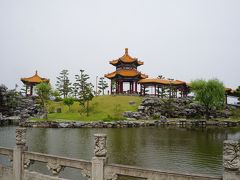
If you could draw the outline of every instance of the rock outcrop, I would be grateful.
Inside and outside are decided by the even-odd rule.
[[[124,112],[123,116],[128,118],[141,119],[163,119],[167,117],[168,118],[200,118],[204,117],[205,111],[204,106],[203,106],[197,102],[194,101],[192,97],[188,97],[171,99],[165,99],[154,97],[148,97],[144,98],[141,104],[138,108],[138,112]],[[211,110],[210,115],[211,118],[227,118],[230,116],[230,112],[229,108],[224,109],[226,110],[219,110],[215,109]]]

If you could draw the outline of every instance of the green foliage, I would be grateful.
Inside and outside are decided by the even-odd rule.
[[[37,94],[41,101],[41,104],[43,108],[45,111],[46,115],[46,119],[48,118],[47,115],[47,99],[48,101],[50,94],[51,96],[51,88],[50,84],[46,83],[41,83],[37,85],[36,84],[35,91],[36,89],[36,94]]]
[[[112,88],[112,91],[115,92],[116,90],[116,81],[112,81],[112,86],[111,84]]]
[[[74,98],[77,99],[78,95],[79,89],[78,83],[73,83],[72,92],[73,93],[71,93]]]
[[[102,94],[103,95],[104,95],[105,89],[109,87],[108,86],[107,82],[106,82],[104,77],[100,77],[99,83],[98,84],[98,88],[101,90]]]
[[[20,98],[18,93],[15,89],[11,90],[7,90],[9,89],[4,85],[0,85],[0,112],[3,114],[7,114],[12,115],[11,112],[12,114],[15,108],[16,110],[17,104],[18,106],[19,98]]]
[[[63,101],[64,105],[67,105],[69,109],[70,112],[70,108],[74,103],[74,98],[68,97],[66,98],[64,98]]]
[[[236,93],[238,97],[239,102],[240,100],[240,86],[238,86],[237,90],[236,88]]]
[[[62,100],[60,93],[58,90],[54,90],[55,91],[52,91],[51,95],[54,97],[54,101],[58,102]]]
[[[225,89],[223,83],[221,82],[217,79],[212,79],[207,81],[200,79],[201,80],[196,80],[191,82],[191,89],[194,93],[195,95],[195,99],[201,103],[205,108],[205,111],[206,119],[209,119],[209,113],[212,108],[218,108],[223,107],[225,99]]]
[[[240,117],[240,109],[238,108],[234,109],[231,111],[232,118],[234,119],[238,119],[239,121]]]
[[[48,113],[54,113],[55,111],[55,107],[51,105],[49,105],[48,109]]]
[[[57,78],[56,86],[58,91],[59,91],[60,95],[64,97],[64,98],[68,96],[72,91],[71,83],[69,79],[69,75],[68,70],[62,70],[60,73],[60,74]]]
[[[80,75],[75,75],[76,81],[76,85],[78,88],[78,100],[80,104],[81,107],[82,105],[82,110],[84,110],[85,108],[87,116],[89,115],[89,103],[93,98],[94,97],[93,92],[93,85],[87,81],[90,79],[89,75],[85,74],[84,71],[85,70],[80,70]]]

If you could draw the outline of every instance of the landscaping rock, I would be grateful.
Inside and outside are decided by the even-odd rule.
[[[130,100],[129,105],[135,106],[136,104],[136,102],[135,101],[131,101]]]
[[[171,99],[164,99],[156,97],[147,97],[145,98],[144,98],[141,104],[138,108],[138,112],[141,114],[139,114],[132,112],[124,113],[124,117],[130,118],[141,119],[147,116],[148,117],[152,117],[150,118],[156,119],[162,115],[168,118],[199,118],[204,117],[205,111],[204,107],[200,104],[194,101],[192,97],[188,97]],[[211,110],[210,115],[213,118],[228,118],[231,114],[230,115],[230,111],[227,107],[225,111],[219,111],[215,109]]]

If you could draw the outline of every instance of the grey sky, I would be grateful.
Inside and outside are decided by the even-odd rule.
[[[72,77],[84,68],[94,82],[97,75],[101,76],[115,70],[108,62],[123,55],[125,46],[129,48],[129,54],[146,63],[138,69],[142,72],[154,77],[161,74],[166,77],[183,80],[188,82],[197,78],[217,78],[223,81],[226,86],[234,88],[240,85],[240,0],[0,0],[0,84],[5,84],[9,87],[14,87],[15,83],[21,85],[20,78],[32,76],[37,69],[41,76],[50,78],[53,85],[61,69],[68,69]]]

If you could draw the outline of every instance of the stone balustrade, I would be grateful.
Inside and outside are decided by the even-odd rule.
[[[91,161],[77,159],[58,156],[28,151],[26,144],[26,128],[16,128],[16,146],[12,149],[0,147],[0,155],[6,156],[10,161],[10,167],[5,165],[0,164],[0,180],[67,180],[59,177],[60,172],[66,167],[73,168],[79,170],[81,174],[91,180],[117,180],[120,176],[133,177],[150,180],[221,180],[219,179],[228,180],[236,180],[240,179],[240,146],[239,142],[230,140],[224,141],[223,154],[223,164],[224,170],[222,176],[213,176],[197,174],[179,173],[177,172],[157,170],[117,164],[107,164],[107,136],[103,134],[94,134],[94,156]],[[52,175],[47,175],[32,171],[29,170],[29,167],[36,162],[40,162],[44,163]]]

